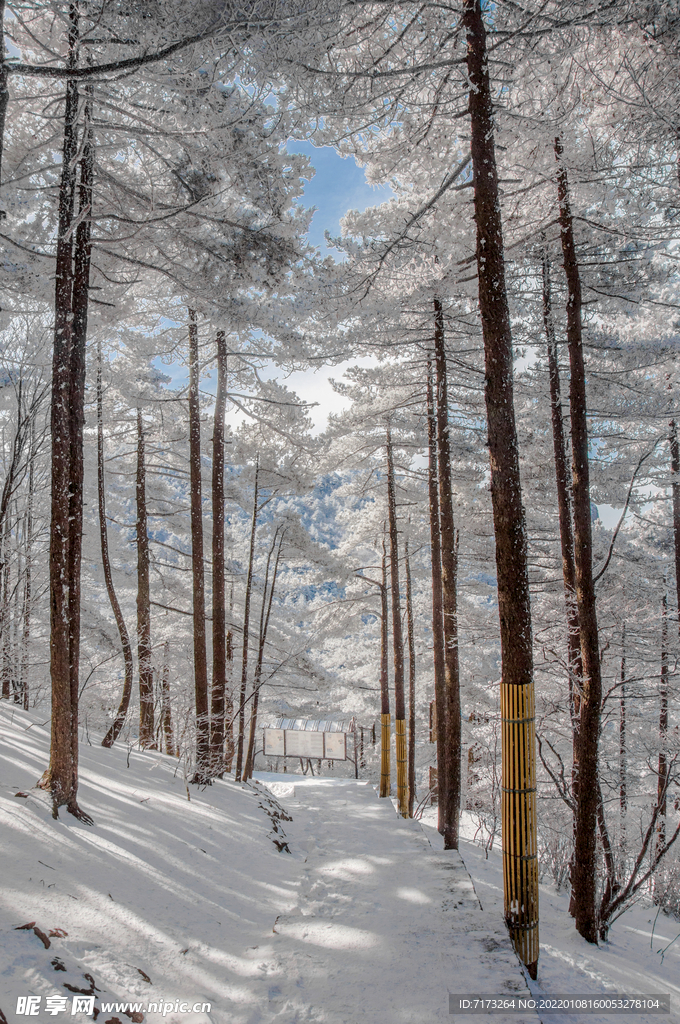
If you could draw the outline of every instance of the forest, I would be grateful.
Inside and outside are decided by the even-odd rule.
[[[0,371],[0,685],[3,702],[39,711],[51,724],[50,757],[37,783],[58,815],[96,824],[97,808],[78,799],[78,741],[161,752],[176,759],[190,795],[226,776],[245,784],[257,770],[299,772],[303,764],[264,756],[261,730],[283,718],[342,720],[353,734],[356,764],[310,763],[308,769],[370,777],[408,819],[435,801],[445,848],[457,850],[462,814],[486,849],[503,848],[506,925],[532,978],[538,961],[538,885],[545,879],[569,892],[574,928],[590,944],[606,940],[613,921],[642,896],[668,913],[680,913],[680,761],[676,678],[680,648],[680,373],[680,116],[677,109],[680,9],[670,0],[165,0],[1,0],[0,137],[1,352]],[[301,141],[356,162],[391,198],[346,215],[325,251],[311,244],[304,192],[315,171]],[[330,379],[339,403],[320,428],[288,378]]]

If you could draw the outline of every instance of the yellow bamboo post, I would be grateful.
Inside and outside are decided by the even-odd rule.
[[[403,718],[395,720],[396,744],[397,788],[398,804],[400,814],[404,817],[408,817],[408,788],[407,765],[406,722]]]
[[[381,600],[381,639],[380,664],[381,718],[381,773],[379,797],[389,797],[391,789],[390,766],[391,721],[389,695],[388,664],[388,603],[387,580],[387,559],[385,541],[383,536],[382,549],[382,580],[380,588]]]
[[[394,664],[394,681],[397,785],[397,792],[399,812],[403,817],[408,817],[408,784],[406,738],[406,720],[403,631],[402,626],[399,568],[399,553],[396,484],[391,430],[388,422],[386,429],[386,445],[390,555],[390,579],[392,618],[392,629]]]
[[[381,773],[379,797],[389,797],[391,788],[390,771],[390,735],[391,731],[390,714],[381,714]]]
[[[539,953],[536,790],[535,749],[535,708],[534,687],[532,682],[523,685],[501,684],[502,754],[502,832],[505,910],[506,923],[517,954],[526,966],[531,977],[535,978]]]

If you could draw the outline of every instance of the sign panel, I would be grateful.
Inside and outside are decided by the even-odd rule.
[[[346,732],[326,732],[291,729],[285,729],[264,728],[263,733],[263,751],[265,756],[285,756],[334,760],[347,760]]]
[[[342,760],[346,759],[346,734],[335,732],[324,732],[324,737],[325,759],[338,759]]]
[[[306,758],[324,758],[324,752],[324,733],[298,730],[285,730],[285,755]]]
[[[264,754],[271,756],[282,756],[285,754],[284,737],[284,729],[264,729]]]

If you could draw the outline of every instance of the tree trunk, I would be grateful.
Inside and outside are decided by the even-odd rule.
[[[166,755],[174,756],[179,756],[179,751],[175,744],[171,710],[168,655],[169,645],[167,640],[164,646],[164,657],[161,678],[161,721]]]
[[[84,351],[79,351],[86,338],[76,339],[76,322],[81,331],[86,322],[81,305],[76,319],[72,232],[76,179],[78,92],[76,83],[71,80],[66,85],[62,169],[60,184],[55,274],[55,310],[51,421],[52,465],[50,538],[50,669],[52,688],[52,717],[50,763],[39,784],[50,792],[54,817],[63,805],[80,820],[90,821],[77,804],[78,771],[78,684],[79,576],[82,523],[82,462],[82,428],[83,400],[78,387],[83,383]],[[71,6],[68,66],[75,67],[77,62],[78,16],[76,6]],[[83,260],[79,268],[79,291],[81,300],[87,296],[87,283],[83,276]],[[84,236],[77,230],[76,241]]]
[[[428,358],[427,373],[428,466],[428,484],[430,524],[432,580],[432,620],[436,722],[438,799],[438,831],[443,835],[446,829],[447,811],[446,788],[447,781],[446,764],[446,701],[441,551],[441,532],[439,498],[436,416],[435,412],[431,362]]]
[[[576,594],[576,578],[572,516],[569,485],[570,476],[561,399],[561,391],[558,358],[552,311],[550,268],[547,252],[544,247],[542,263],[543,289],[543,317],[547,343],[548,368],[551,404],[551,413],[560,535],[567,632],[568,695],[572,733],[572,795],[575,805],[578,800],[579,762],[578,758],[581,688],[583,675],[580,632]],[[570,875],[572,882],[572,892],[570,902],[570,914],[575,915],[573,880],[574,862],[573,854],[570,863]],[[575,816],[571,825],[575,842]]]
[[[72,295],[72,330],[70,360],[70,391],[69,398],[70,422],[69,513],[68,565],[69,592],[68,597],[70,679],[72,726],[71,732],[72,762],[75,766],[77,786],[78,741],[79,663],[80,643],[84,460],[83,445],[85,414],[86,345],[87,341],[91,254],[91,212],[93,196],[94,150],[91,122],[92,118],[91,88],[84,109],[83,154],[80,163],[80,176],[78,214],[80,221],[75,233],[74,268]]]
[[[3,699],[9,699],[12,695],[15,702],[22,702],[13,677],[11,659],[11,637],[12,627],[10,607],[10,585],[11,567],[17,561],[10,553],[12,526],[11,508],[19,476],[22,469],[22,457],[26,442],[30,414],[25,413],[22,382],[20,378],[16,389],[17,408],[17,420],[12,445],[12,453],[5,477],[0,502],[0,566],[2,570],[2,579],[0,605],[0,693]],[[17,586],[14,591],[16,596],[20,569],[17,565]],[[17,521],[16,510],[13,521]]]
[[[673,522],[674,551],[677,601],[678,608],[680,608],[680,448],[675,420],[671,420],[669,424],[669,440],[671,459]],[[678,617],[678,626],[680,632],[680,616]]]
[[[667,592],[664,580],[664,591],[662,601],[661,662],[659,690],[659,742],[657,796],[658,813],[656,831],[656,850],[657,856],[666,844],[666,828],[668,773],[667,751],[668,743],[668,677],[669,673],[668,658],[668,623]],[[658,901],[659,878],[655,875],[654,882],[655,903]]]
[[[247,684],[249,630],[250,609],[252,589],[253,571],[258,509],[259,456],[256,462],[253,507],[249,554],[249,558],[244,607],[243,641],[242,652],[242,665],[238,719],[237,760],[235,774],[236,781],[241,781],[245,726],[245,707]]]
[[[9,75],[5,58],[5,46],[4,17],[6,5],[5,0],[0,0],[0,184],[5,183],[2,174],[2,163],[4,152],[4,135],[7,111],[9,99]]]
[[[108,545],[105,497],[103,410],[102,366],[101,345],[98,349],[97,382],[97,455],[98,477],[98,508],[102,564],[106,589],[120,638],[124,661],[124,684],[119,707],[113,722],[102,741],[102,747],[110,748],[118,737],[126,718],[132,691],[134,667],[132,649],[127,629],[113,584]]]
[[[214,415],[212,478],[212,512],[213,520],[212,553],[213,586],[212,595],[213,622],[212,626],[213,660],[210,745],[211,771],[212,776],[222,776],[225,770],[225,704],[226,682],[226,612],[225,589],[225,511],[224,480],[225,442],[225,422],[227,395],[227,351],[225,331],[218,331],[216,339],[217,361],[217,386]]]
[[[0,539],[0,563],[2,567],[2,584],[0,588],[0,673],[2,698],[8,700],[12,697],[11,676],[9,661],[10,607],[10,569],[12,562],[10,550],[10,515],[8,514],[2,523]]]
[[[191,781],[197,784],[205,784],[210,781],[209,762],[209,717],[205,606],[204,556],[203,543],[201,457],[199,384],[200,378],[198,332],[195,310],[189,309],[189,364],[190,374],[189,397],[190,442],[191,535],[192,539],[193,613],[195,697],[196,717],[196,756],[194,774]]]
[[[225,745],[225,772],[231,772],[234,753],[234,743],[233,726],[234,708],[232,684],[233,676],[233,659],[234,655],[233,638],[233,630],[229,627],[226,637],[226,667],[225,708],[225,726],[226,730]],[[230,600],[230,623],[233,615],[233,582],[232,580]]]
[[[150,572],[146,486],[145,444],[144,427],[141,407],[137,407],[137,460],[136,485],[137,591],[137,628],[140,716],[140,744],[142,748],[155,747],[154,698],[151,635]]]
[[[457,606],[457,543],[453,511],[448,402],[448,390],[442,301],[434,299],[435,328],[434,332],[435,348],[437,432],[441,549],[443,617],[445,673],[446,753],[445,757],[446,789],[446,808],[444,838],[444,849],[457,849],[459,841],[459,826],[461,791],[461,717]]]
[[[415,636],[412,595],[412,583],[409,554],[408,540],[405,540],[405,562],[408,646],[409,656],[409,714],[408,743],[408,813],[409,819],[413,817],[416,788],[415,757],[416,731],[416,716],[415,712],[416,696],[416,669]],[[362,750],[363,748],[363,733],[362,735]]]
[[[566,614],[568,627],[568,657],[570,705],[575,734],[575,748],[580,708],[580,690],[582,675],[582,664],[580,634],[576,596],[576,576],[570,490],[570,476],[561,400],[561,391],[557,350],[552,314],[550,271],[547,253],[543,250],[543,309],[547,346],[556,482]]]
[[[245,782],[251,778],[254,766],[255,746],[255,740],[264,651],[266,642],[274,593],[278,572],[285,530],[281,532],[268,598],[267,593],[271,558],[273,554],[279,529],[277,528],[267,561],[260,623],[258,655],[255,671],[253,688],[254,692],[251,714],[248,747],[243,778]]]
[[[571,371],[570,402],[572,449],[572,479],[576,589],[583,669],[579,747],[579,780],[576,810],[574,870],[573,885],[576,928],[587,941],[597,944],[598,928],[596,901],[596,870],[598,752],[602,691],[598,633],[592,563],[592,540],[585,372],[582,343],[581,302],[581,284],[576,254],[567,174],[561,159],[563,150],[559,137],[555,142],[561,235],[568,294],[567,303],[567,337]]]
[[[277,526],[267,557],[258,636],[258,652],[254,677],[249,725],[249,736],[242,779],[247,782],[252,773],[252,763],[254,756],[255,735],[259,700],[259,685],[265,640],[266,620],[268,623],[267,605],[268,601],[269,577],[272,559],[278,537],[279,529]]]
[[[381,714],[381,770],[379,796],[383,798],[389,797],[391,792],[390,761],[391,728],[390,713],[388,665],[388,602],[387,579],[387,560],[384,537],[383,539],[381,598],[381,624],[380,669]]]
[[[386,435],[389,534],[390,540],[390,571],[393,641],[395,707],[396,758],[397,776],[397,794],[399,810],[403,817],[408,817],[408,783],[406,737],[405,690],[404,667],[404,652],[400,596],[398,535],[396,505],[396,492],[392,440],[389,426]]]
[[[502,229],[486,36],[480,0],[464,0],[464,24],[468,41],[467,64],[470,87],[471,141],[476,229],[479,300],[485,351],[485,387],[497,571],[502,663],[501,697],[503,769],[503,834],[505,917],[514,944],[531,977],[536,977],[538,956],[538,892],[535,769],[535,714],[530,603],[528,578],[526,528],[522,497],[513,398],[513,352],[505,279]]]
[[[626,838],[627,792],[627,749],[626,726],[626,667],[625,644],[625,622],[622,628],[622,653],[620,671],[619,725],[619,796],[622,850],[625,855],[627,845]]]
[[[35,417],[31,422],[31,434],[27,505],[25,533],[25,575],[22,644],[20,676],[20,683],[24,710],[28,710],[29,704],[29,678],[31,619],[33,595],[32,589],[33,549],[33,524],[35,485],[35,464],[36,454],[35,431]]]
[[[13,590],[13,605],[11,647],[11,674],[14,702],[21,705],[23,702],[21,693],[19,669],[19,654],[18,633],[21,616],[21,609],[20,598],[21,594],[20,581],[22,577],[22,555],[20,544],[18,505],[15,499],[15,521],[17,525],[15,532],[15,550],[14,559],[16,566],[16,580]]]

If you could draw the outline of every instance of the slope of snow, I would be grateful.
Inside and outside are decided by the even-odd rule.
[[[180,1024],[292,1024],[303,1021],[324,1024],[410,1024],[449,1020],[448,991],[525,992],[527,987],[498,913],[482,911],[460,856],[432,849],[418,824],[398,819],[389,801],[379,801],[368,784],[295,778],[243,787],[227,779],[202,790],[186,786],[177,761],[155,753],[81,744],[80,800],[96,823],[89,828],[65,813],[54,821],[45,794],[33,788],[48,760],[49,723],[0,702],[0,807],[3,860],[0,929],[0,1007],[9,1023],[28,1019],[15,1013],[19,996],[49,996],[92,992],[96,1010],[109,1001],[163,1002],[172,1007],[166,1013],[143,1010],[146,1021]],[[210,1003],[210,1010],[183,1012],[174,1008],[179,1000],[187,1004]],[[84,1014],[72,1016],[69,1010],[39,1020],[87,1020]],[[127,1017],[106,1012],[98,1022],[127,1024]]]
[[[187,1020],[200,1024],[208,1020],[250,1020],[259,1001],[251,983],[263,970],[256,948],[270,932],[276,915],[296,905],[300,860],[273,844],[287,840],[277,804],[268,793],[226,782],[201,790],[190,786],[191,801],[177,762],[158,754],[81,744],[80,801],[96,821],[94,827],[83,825],[64,812],[54,821],[45,794],[32,788],[47,763],[49,744],[48,724],[38,725],[35,717],[1,703],[0,708],[0,760],[3,867],[0,942],[0,1007],[11,1022],[18,995],[64,993],[63,982],[87,989],[86,973],[95,979],[99,999],[208,1001],[219,1009],[209,1015],[189,1013]],[[32,931],[14,931],[15,927],[33,921],[46,933],[59,927],[68,933],[67,939],[54,938],[48,950]],[[57,956],[68,969],[63,972],[51,963]],[[233,1016],[219,1014],[228,1007]]]
[[[540,953],[538,982],[528,982],[532,992],[539,995],[633,995],[671,993],[671,1014],[661,1016],[636,1014],[579,1016],[567,1014],[541,1014],[544,1024],[611,1024],[624,1019],[632,1024],[650,1024],[654,1021],[680,1022],[680,921],[658,913],[648,900],[633,906],[613,924],[608,941],[596,947],[586,942],[575,930],[573,921],[568,912],[568,895],[548,885],[540,885]],[[494,915],[501,915],[503,910],[502,860],[500,850],[494,847],[486,860],[483,848],[468,839],[461,842],[461,852],[483,907]],[[436,830],[436,811],[429,808],[423,816],[424,828],[434,846],[442,841]],[[675,944],[662,953],[676,939]]]

